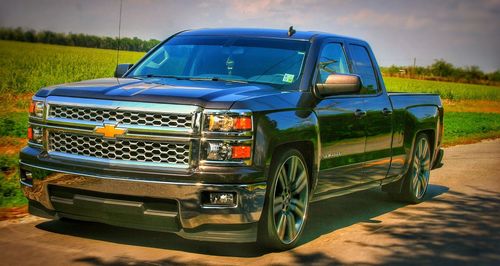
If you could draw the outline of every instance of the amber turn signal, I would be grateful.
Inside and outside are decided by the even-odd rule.
[[[231,158],[234,159],[249,159],[251,156],[251,146],[232,146],[232,154]]]
[[[234,129],[239,130],[251,130],[252,128],[252,121],[250,117],[237,117],[236,119],[235,117]]]
[[[29,140],[32,140],[33,138],[33,129],[32,127],[28,127],[27,136]]]

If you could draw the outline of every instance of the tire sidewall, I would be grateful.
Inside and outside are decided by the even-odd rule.
[[[419,203],[423,201],[426,195],[428,189],[429,183],[428,181],[422,196],[423,197],[418,198],[416,197],[414,189],[412,185],[412,181],[414,173],[413,168],[417,147],[417,146],[420,142],[421,139],[425,139],[426,141],[429,146],[429,153],[431,153],[431,149],[429,140],[428,136],[424,133],[421,133],[417,135],[417,136],[414,143],[414,146],[409,167],[406,178],[405,179],[404,191],[403,192],[405,197],[407,201],[414,203]]]
[[[309,170],[305,160],[301,153],[295,149],[289,149],[276,155],[275,159],[273,158],[270,169],[267,184],[266,198],[261,219],[259,223],[258,237],[258,241],[267,247],[272,249],[283,250],[289,249],[295,246],[300,239],[306,225],[309,209],[310,189]],[[292,156],[297,156],[302,162],[307,173],[307,181],[308,197],[305,209],[305,212],[303,224],[295,239],[291,242],[287,244],[283,243],[279,238],[275,229],[273,210],[271,202],[277,185],[277,173],[280,167],[285,161],[285,160]]]

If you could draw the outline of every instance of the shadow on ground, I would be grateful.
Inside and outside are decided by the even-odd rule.
[[[401,240],[399,244],[389,246],[377,245],[368,245],[364,243],[356,243],[363,248],[377,248],[391,251],[391,255],[384,258],[384,264],[399,265],[415,264],[422,265],[500,265],[500,194],[496,192],[482,189],[474,188],[476,193],[471,195],[453,191],[448,191],[445,198],[434,198],[432,208],[417,206],[418,214],[414,213],[409,214],[407,210],[398,210],[393,213],[398,218],[406,219],[411,216],[411,223],[399,224],[382,228],[369,224],[365,225],[373,234]]]

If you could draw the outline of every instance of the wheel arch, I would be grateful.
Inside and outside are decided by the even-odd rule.
[[[320,147],[318,119],[315,113],[311,111],[284,111],[270,113],[263,115],[258,118],[256,129],[255,152],[254,162],[258,165],[262,165],[264,169],[264,176],[268,176],[273,159],[281,152],[287,149],[297,149],[303,156],[306,161],[310,180],[311,188],[314,188],[317,181],[317,174],[319,170],[319,161]]]

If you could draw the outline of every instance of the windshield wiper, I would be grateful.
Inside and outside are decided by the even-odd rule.
[[[186,77],[170,75],[161,75],[148,74],[144,75],[141,75],[131,76],[127,78],[139,78],[137,79],[144,78],[171,78],[179,80],[183,80],[202,81],[221,81],[225,82],[244,83],[244,84],[248,83],[247,81],[230,79],[225,79],[217,77]]]
[[[195,81],[218,81],[227,82],[238,83],[247,84],[248,82],[243,80],[227,79],[216,77],[191,77],[187,78],[187,79]]]
[[[189,78],[177,76],[171,75],[161,75],[147,74],[145,75],[141,75],[131,76],[127,78],[171,78],[181,80],[185,80]]]

